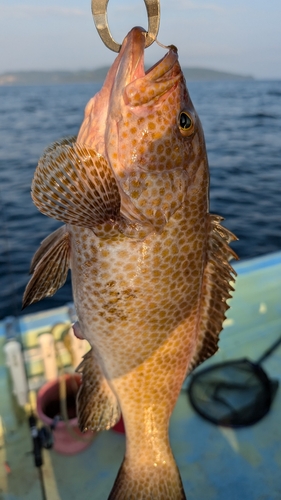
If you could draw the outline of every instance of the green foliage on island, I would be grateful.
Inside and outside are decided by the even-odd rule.
[[[91,83],[96,83],[103,82],[110,67],[106,66],[93,70],[67,71],[22,71],[5,73],[0,75],[0,85],[37,85]],[[252,79],[252,76],[246,76],[208,69],[202,68],[184,68],[183,69],[187,81],[218,80],[239,80]]]

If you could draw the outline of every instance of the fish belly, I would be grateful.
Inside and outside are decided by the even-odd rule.
[[[207,227],[207,197],[205,191],[195,186],[189,193],[188,199],[170,219],[162,233],[150,235],[141,242],[122,236],[111,239],[100,239],[90,230],[71,226],[72,238],[72,251],[71,262],[73,293],[81,330],[97,354],[105,376],[118,398],[126,425],[126,432],[133,435],[139,433],[145,443],[147,412],[153,411],[155,425],[162,429],[166,441],[168,421],[197,345],[199,307],[208,232]]]

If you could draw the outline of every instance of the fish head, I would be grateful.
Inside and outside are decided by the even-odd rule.
[[[182,168],[188,170],[190,174],[198,167],[198,156],[206,153],[202,128],[186,87],[185,79],[178,60],[178,53],[175,46],[170,46],[165,56],[146,72],[144,67],[145,29],[136,26],[127,34],[120,51],[108,74],[102,89],[93,99],[86,109],[85,119],[78,137],[78,142],[83,142],[107,158],[116,177],[120,179],[127,177],[134,171],[139,170],[159,172]]]
[[[149,70],[145,72],[144,63],[145,33],[142,28],[134,28],[125,39],[119,57],[119,62],[112,87],[111,96],[108,112],[108,124],[106,136],[106,152],[115,173],[121,177],[127,177],[133,171],[137,169],[153,171],[164,171],[181,168],[192,170],[192,160],[198,157],[199,143],[204,144],[202,128],[188,93],[184,76],[178,60],[178,53],[175,46],[171,46],[165,56]]]
[[[162,59],[146,71],[144,66],[145,30],[135,26],[124,39],[120,52],[109,71],[101,91],[91,100],[86,109],[85,117],[76,142],[88,146],[105,158],[117,182],[121,200],[121,212],[125,226],[119,225],[119,231],[128,236],[142,238],[154,231],[161,233],[173,214],[179,209],[187,198],[191,189],[203,190],[208,199],[209,175],[207,157],[202,127],[189,95],[183,73],[179,63],[177,49],[172,44]]]

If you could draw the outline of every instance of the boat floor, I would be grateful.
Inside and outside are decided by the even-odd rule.
[[[279,389],[270,411],[261,421],[252,426],[235,430],[216,426],[200,418],[192,409],[187,397],[185,383],[172,416],[170,428],[171,445],[180,471],[188,500],[277,500],[281,499],[281,390]],[[281,253],[239,263],[236,268],[240,275],[237,281],[235,297],[232,302],[221,338],[219,352],[205,364],[246,356],[254,361],[281,335]],[[42,471],[48,500],[79,500],[83,499],[106,500],[110,491],[123,457],[126,437],[111,430],[97,434],[89,448],[79,454],[71,456],[60,455],[53,450],[44,450]],[[31,439],[25,413],[15,408],[9,387],[9,381],[2,354],[0,369],[0,448],[0,500],[38,500],[42,499],[38,469],[34,467]],[[281,381],[281,346],[264,362],[263,367],[270,377]],[[58,311],[45,311],[49,320]],[[3,345],[3,337],[0,325],[0,340]],[[66,314],[62,307],[60,313]]]

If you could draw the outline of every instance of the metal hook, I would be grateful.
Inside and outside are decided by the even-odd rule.
[[[92,12],[96,28],[102,40],[107,47],[113,51],[119,52],[122,45],[115,42],[111,35],[108,24],[107,15],[107,5],[109,0],[92,0]],[[146,36],[146,40],[145,47],[150,46],[155,40],[157,36],[159,28],[160,20],[160,0],[144,0],[147,12],[148,18],[148,32]]]

